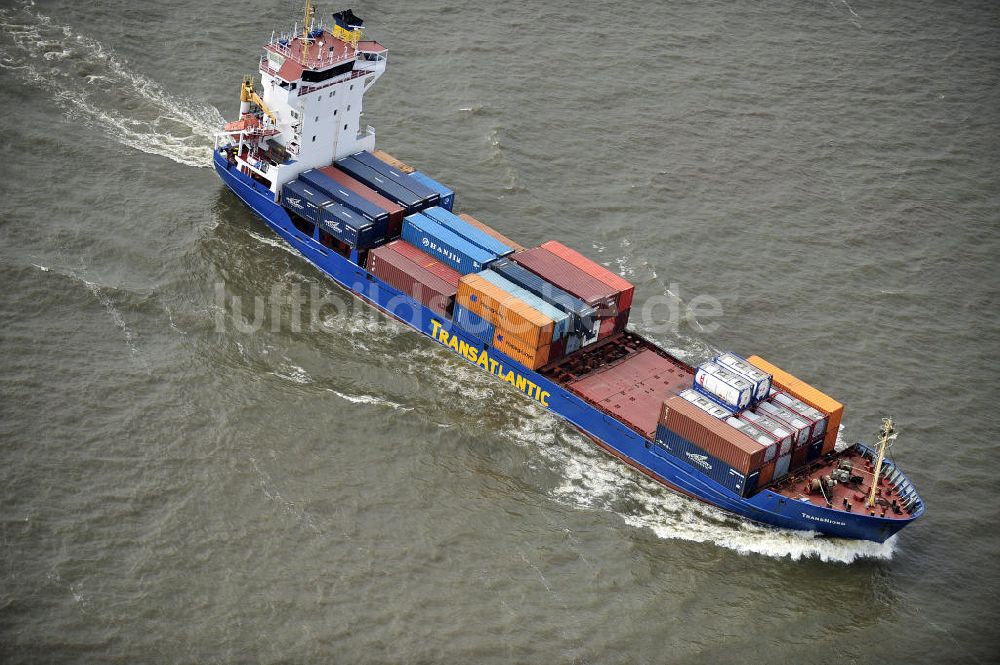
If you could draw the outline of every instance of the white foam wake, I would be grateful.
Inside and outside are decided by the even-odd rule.
[[[127,63],[111,53],[98,41],[75,32],[71,27],[58,25],[49,17],[36,12],[32,2],[17,7],[0,9],[0,66],[26,81],[47,91],[72,121],[100,129],[123,144],[147,153],[163,156],[182,164],[202,167],[211,165],[213,135],[225,121],[216,108],[168,93],[156,82],[128,68]]]

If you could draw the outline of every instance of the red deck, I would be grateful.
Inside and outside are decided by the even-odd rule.
[[[883,473],[876,498],[876,505],[870,509],[866,503],[874,471],[874,463],[853,448],[839,454],[819,459],[810,464],[793,471],[772,489],[786,497],[797,500],[807,500],[814,505],[858,513],[869,514],[885,518],[906,519],[910,514],[901,508],[902,498],[897,488],[888,482]],[[852,461],[851,477],[860,478],[860,482],[838,483],[830,489],[825,484],[822,491],[815,489],[812,481],[831,475],[844,459]],[[898,508],[898,513],[893,506],[894,502]]]
[[[654,437],[661,406],[664,400],[691,386],[692,374],[687,367],[649,349],[643,349],[637,353],[577,380],[567,383],[566,387],[625,422],[649,438]]]

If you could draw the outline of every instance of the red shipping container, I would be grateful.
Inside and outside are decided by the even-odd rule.
[[[347,189],[361,196],[374,205],[386,210],[389,214],[388,237],[395,237],[400,235],[403,219],[405,212],[404,208],[358,181],[343,171],[332,166],[328,166],[318,169],[323,173]]]
[[[515,253],[511,257],[515,262],[558,287],[582,300],[591,306],[598,308],[598,317],[616,316],[617,312],[617,292],[598,279],[588,274],[578,267],[543,248],[535,248],[521,252]]]
[[[776,458],[762,467],[758,479],[757,489],[761,489],[771,482],[776,466],[777,460]]]
[[[449,266],[439,261],[432,256],[424,252],[419,248],[402,240],[396,240],[388,244],[396,251],[451,284],[457,289],[461,274]]]
[[[665,426],[672,431],[706,452],[721,460],[739,472],[747,475],[763,467],[765,447],[723,421],[711,415],[678,395],[667,400]]]
[[[598,336],[599,340],[610,336],[625,329],[629,318],[629,311],[621,312],[613,318],[608,318],[601,320]]]
[[[794,470],[804,465],[806,462],[809,450],[809,446],[807,445],[802,447],[798,448],[793,451],[789,469]]]
[[[543,243],[541,247],[579,267],[592,276],[598,279],[619,293],[618,306],[620,310],[625,311],[631,307],[634,295],[634,285],[620,276],[574,250],[557,241],[553,240]]]
[[[366,264],[367,270],[391,286],[412,297],[442,316],[449,317],[456,293],[456,287],[401,254],[392,246],[396,243],[391,243],[370,251]]]

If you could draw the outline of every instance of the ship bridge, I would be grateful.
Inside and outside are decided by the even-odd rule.
[[[307,169],[325,166],[342,157],[375,148],[375,129],[362,123],[362,102],[364,94],[385,71],[388,50],[376,41],[362,39],[362,21],[348,11],[333,14],[334,24],[328,28],[312,21],[311,10],[307,8],[306,30],[293,29],[291,33],[273,34],[264,47],[258,63],[261,87],[257,112],[247,105],[241,108],[241,120],[228,124],[216,143],[237,141],[232,157],[243,172],[266,185],[277,194],[283,184]]]

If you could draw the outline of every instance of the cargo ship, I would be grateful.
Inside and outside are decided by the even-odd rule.
[[[212,162],[223,183],[295,251],[351,294],[411,328],[573,425],[602,449],[670,489],[758,523],[838,537],[882,542],[924,513],[925,507],[912,484],[886,453],[896,435],[891,419],[885,419],[875,444],[837,445],[844,406],[818,389],[758,356],[725,352],[693,367],[627,326],[635,289],[628,281],[556,239],[528,248],[459,209],[454,190],[378,148],[374,128],[362,125],[362,95],[385,73],[388,51],[381,43],[363,38],[364,22],[349,9],[319,20],[308,2],[302,26],[271,35],[259,56],[259,90],[253,76],[243,78],[238,119],[225,124],[216,139]]]

